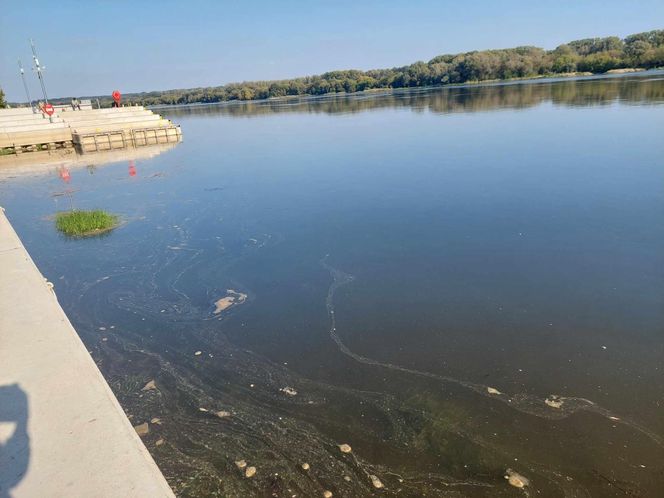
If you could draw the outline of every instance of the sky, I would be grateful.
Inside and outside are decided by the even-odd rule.
[[[31,68],[30,36],[35,39],[40,61],[46,67],[45,80],[49,97],[105,95],[118,88],[122,93],[222,85],[230,82],[276,79],[310,75],[337,69],[367,69],[400,66],[446,53],[530,45],[551,49],[570,40],[600,36],[622,36],[664,27],[664,0],[463,0],[408,0],[301,1],[281,0],[210,1],[194,0],[128,1],[4,0],[0,1],[0,84],[10,101],[26,101],[16,59],[22,59],[32,97],[40,96],[39,84]]]

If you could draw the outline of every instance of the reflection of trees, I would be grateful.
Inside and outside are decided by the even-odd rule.
[[[554,82],[546,81],[522,83],[408,90],[352,95],[333,95],[317,98],[300,98],[254,102],[243,102],[182,107],[162,110],[168,117],[218,115],[246,117],[280,113],[321,113],[332,114],[353,113],[384,108],[410,108],[414,110],[426,110],[436,113],[446,113],[484,111],[506,108],[515,109],[531,107],[544,102],[552,102],[559,105],[578,106],[606,105],[615,102],[630,104],[653,102],[664,102],[664,82],[658,78],[624,77],[559,81]]]

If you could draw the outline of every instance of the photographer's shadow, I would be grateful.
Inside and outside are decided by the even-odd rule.
[[[28,401],[26,393],[22,390],[18,384],[0,385],[0,498],[11,498],[10,491],[19,484],[27,472],[30,456],[30,443],[27,431],[28,411]]]

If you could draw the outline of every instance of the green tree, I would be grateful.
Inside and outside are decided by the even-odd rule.
[[[8,105],[7,104],[5,100],[5,95],[1,87],[0,90],[0,108],[4,108]]]

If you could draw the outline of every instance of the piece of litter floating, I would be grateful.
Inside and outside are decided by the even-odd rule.
[[[608,348],[606,346],[602,346],[602,349],[605,350]]]
[[[250,384],[250,387],[253,388],[256,386],[254,384]]]
[[[155,380],[150,380],[150,381],[146,383],[144,387],[140,390],[145,391],[156,389],[156,385]]]
[[[218,417],[221,418],[226,418],[231,416],[231,413],[227,411],[223,411],[218,411],[214,414]]]
[[[235,465],[239,468],[237,469],[244,469],[247,465],[246,461],[244,460],[237,460],[239,461],[235,461]]]
[[[297,395],[297,391],[294,389],[290,387],[283,387],[285,388],[281,388],[280,391],[290,396],[294,396]]]
[[[560,398],[557,396],[552,395],[544,401],[546,405],[550,406],[548,407],[559,409],[564,404],[564,400]]]
[[[347,444],[342,444],[338,446],[341,452],[346,453],[350,453],[352,450],[351,446]]]
[[[201,351],[197,351],[193,354],[196,356],[198,356],[202,354],[202,353]]]
[[[498,395],[502,394],[500,391],[492,387],[487,387],[487,392],[490,394],[494,395]]]
[[[199,411],[203,412],[207,412],[209,411],[205,408],[201,407],[199,407]]]
[[[622,420],[618,417],[613,416],[609,416],[608,418],[613,421],[619,421]]]
[[[529,480],[524,476],[511,469],[507,469],[504,477],[508,480],[509,484],[517,488],[524,488],[530,484]]]
[[[646,468],[646,466],[642,464],[640,464],[639,467],[642,468]]]
[[[373,485],[376,489],[380,489],[384,487],[383,483],[380,480],[377,476],[373,475],[369,475]]]
[[[326,498],[332,498],[333,494],[331,491],[327,490],[326,489],[323,493],[323,497]]]
[[[248,467],[247,467],[245,471],[245,475],[248,479],[249,478],[253,477],[256,473],[256,467],[252,466]]]
[[[310,469],[310,465],[307,463],[303,463],[301,466],[304,471],[305,469],[305,471]]]
[[[99,330],[104,331],[106,330],[106,327],[102,327],[104,326],[100,327],[99,326]]]

